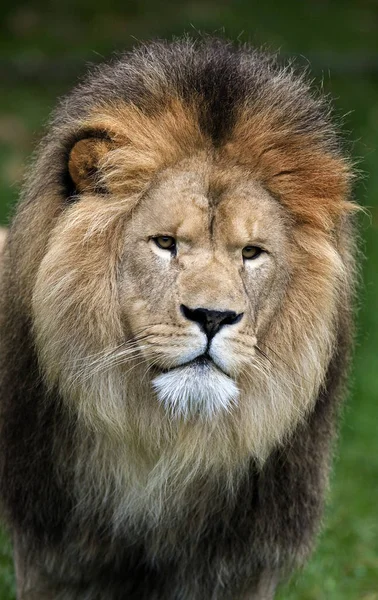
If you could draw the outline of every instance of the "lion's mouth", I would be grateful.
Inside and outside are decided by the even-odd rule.
[[[160,373],[166,373],[171,372],[177,369],[180,369],[184,367],[191,367],[197,370],[200,376],[202,370],[206,370],[210,368],[215,368],[226,376],[230,378],[230,374],[225,371],[217,364],[214,361],[208,352],[206,352],[189,361],[175,366],[170,368],[160,369]]]
[[[172,415],[186,419],[196,416],[205,419],[210,419],[220,411],[229,412],[236,403],[239,395],[239,389],[233,378],[219,367],[209,354],[204,353],[191,360],[169,369],[162,370],[152,381],[152,386],[156,393],[158,399]]]
[[[205,368],[207,367],[211,364],[216,366],[209,354],[205,353],[188,362],[180,366],[189,366],[191,365],[195,367],[201,368]]]

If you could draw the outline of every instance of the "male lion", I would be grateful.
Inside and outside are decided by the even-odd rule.
[[[260,52],[219,41],[152,43],[97,69],[60,104],[28,180],[6,242],[1,301],[1,427],[0,468],[2,505],[14,538],[19,600],[231,600],[272,599],[278,581],[307,558],[320,520],[338,404],[349,352],[354,271],[351,187],[352,170],[329,119],[328,103],[312,94],[304,78]]]

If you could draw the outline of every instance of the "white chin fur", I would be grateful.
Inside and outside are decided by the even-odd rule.
[[[208,420],[221,411],[229,411],[236,402],[239,394],[239,390],[234,381],[211,364],[201,365],[191,364],[186,366],[176,368],[166,373],[162,373],[151,382],[159,400],[173,416],[186,419],[195,416]]]

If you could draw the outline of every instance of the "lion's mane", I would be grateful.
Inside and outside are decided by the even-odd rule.
[[[40,589],[55,590],[56,598],[233,599],[257,585],[261,573],[282,573],[306,558],[320,519],[337,412],[351,346],[352,301],[355,277],[351,190],[352,170],[331,120],[328,103],[311,92],[305,78],[263,53],[217,41],[183,41],[149,44],[93,70],[85,81],[60,103],[27,181],[6,242],[1,300],[1,389],[0,475],[3,508],[28,571],[38,570]],[[240,408],[223,413],[216,421],[169,418],[135,370],[122,371],[118,361],[101,371],[99,360],[129,332],[120,315],[118,289],[123,253],[123,225],[157,177],[181,162],[201,155],[217,157],[219,187],[236,178],[252,177],[274,200],[292,234],[292,268],[279,309],[271,318],[263,338],[261,375],[255,370],[255,403],[242,400]]]

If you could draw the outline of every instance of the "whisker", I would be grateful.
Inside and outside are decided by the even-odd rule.
[[[299,389],[297,390],[303,391],[303,386],[299,383],[297,383],[287,377],[286,373],[281,370],[279,372],[279,378],[284,381],[287,386],[291,387]],[[307,380],[293,369],[291,369],[294,373],[300,376],[303,380],[307,381]],[[274,362],[273,364],[267,356],[267,359],[269,362],[271,366],[275,367]],[[259,366],[262,366],[261,362]]]
[[[261,363],[257,364],[254,362],[250,364],[255,370],[263,374],[266,380],[269,385],[269,395],[273,404],[275,404],[275,400],[273,394],[280,391],[280,386],[277,387],[277,381],[273,373],[266,370],[265,366]],[[293,401],[288,395],[285,400],[295,411],[299,416],[303,416],[303,414],[299,407]],[[286,381],[286,385],[292,388],[294,387],[301,391],[303,390],[302,386],[301,386],[286,378],[282,372],[279,375],[280,379],[284,378]],[[247,371],[247,379],[252,379],[252,373]]]
[[[148,363],[149,359],[145,357],[143,359],[137,362],[125,371],[124,375],[125,377],[134,369],[144,364]],[[149,367],[149,364],[147,364],[147,367]]]
[[[255,345],[255,347],[266,360],[272,365],[273,365],[273,363],[266,353],[257,345]]]
[[[257,365],[256,363],[252,362],[251,361],[251,366],[257,371],[261,373],[269,380],[269,374],[266,370],[263,365]],[[249,379],[251,379],[251,373],[247,371],[246,374]]]
[[[106,348],[96,353],[82,357],[76,359],[76,362],[84,362],[90,359],[95,359],[101,360],[104,356],[106,357],[116,352],[121,348],[131,348],[138,345],[142,341],[146,341],[148,338],[153,336],[153,334],[143,336],[135,337],[129,340],[126,340],[116,346],[112,348]]]
[[[84,382],[88,381],[92,377],[100,373],[115,367],[123,363],[126,357],[128,358],[132,358],[140,353],[140,350],[145,348],[140,346],[138,347],[119,351],[115,354],[111,354],[107,356],[103,356],[102,359],[97,359],[85,368],[84,365],[76,375],[76,377],[72,380],[71,385],[72,387],[80,378]]]
[[[187,333],[183,334],[183,333],[178,334],[178,330],[185,329],[187,328],[185,327],[177,324],[173,325],[168,323],[154,323],[133,331],[133,337],[135,337],[144,332],[147,330],[150,331],[157,327],[162,327],[164,326],[175,333],[181,336],[186,335],[190,336],[191,334]]]
[[[309,380],[307,378],[297,371],[289,364],[276,352],[265,343],[263,342],[259,342],[261,343],[273,354],[289,369],[293,371],[293,372],[304,380],[311,384],[312,382]],[[259,350],[262,355],[273,364],[271,360],[266,353],[265,353],[256,345],[255,347]]]
[[[154,358],[156,359],[148,364],[144,374],[143,374],[141,382],[143,383],[148,373],[158,362],[158,358]]]
[[[101,361],[97,361],[95,365],[91,365],[92,368],[89,369],[91,374],[94,374],[100,370],[113,367],[123,363],[126,358],[131,359],[139,354],[141,350],[145,350],[149,347],[140,346],[135,348],[124,350],[112,356],[110,356]]]

